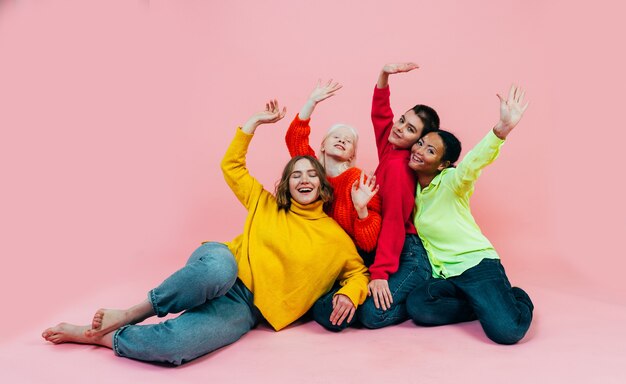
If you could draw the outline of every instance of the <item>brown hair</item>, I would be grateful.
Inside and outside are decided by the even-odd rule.
[[[324,203],[325,208],[331,203],[333,198],[333,192],[332,187],[328,181],[326,175],[324,168],[316,158],[312,156],[307,155],[305,156],[295,156],[285,166],[280,180],[277,184],[275,194],[279,210],[284,209],[285,211],[289,210],[291,203],[291,195],[289,189],[289,180],[295,164],[298,160],[305,159],[309,160],[316,172],[320,180],[319,197]]]

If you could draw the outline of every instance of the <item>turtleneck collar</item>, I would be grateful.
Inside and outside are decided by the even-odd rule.
[[[320,199],[312,203],[305,205],[300,204],[291,197],[291,204],[289,210],[295,214],[309,220],[319,219],[327,216],[323,209],[323,201]]]

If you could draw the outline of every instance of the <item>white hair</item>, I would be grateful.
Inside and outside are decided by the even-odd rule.
[[[353,155],[347,165],[347,169],[355,165],[356,159],[358,139],[358,132],[353,126],[346,124],[341,123],[337,123],[330,127],[324,136],[322,140],[320,145],[320,149],[323,148],[324,144],[328,137],[332,135],[332,133],[341,128],[347,128],[354,137],[353,146]],[[326,166],[325,161],[325,155],[322,151],[322,156],[319,156],[320,161],[324,167]]]

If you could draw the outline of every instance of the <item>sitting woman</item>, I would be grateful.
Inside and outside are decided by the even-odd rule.
[[[319,151],[319,159],[333,188],[334,198],[327,211],[351,237],[367,265],[371,264],[381,226],[381,203],[377,192],[376,177],[371,175],[366,178],[363,171],[354,166],[358,141],[357,131],[351,126],[343,124],[335,124],[328,130],[321,143]],[[285,138],[287,146],[291,156],[316,156],[309,143],[310,127],[310,118],[317,104],[335,94],[342,86],[329,80],[326,84],[318,83],[303,106],[290,125]],[[339,325],[330,321],[329,315],[333,312],[336,299],[335,293],[341,287],[337,286],[316,303],[312,312],[314,319],[324,327],[332,329]]]
[[[523,338],[531,323],[534,306],[527,293],[520,288],[511,287],[503,267],[493,246],[481,232],[470,211],[469,200],[474,190],[474,185],[483,168],[495,160],[504,141],[513,128],[517,125],[528,105],[523,105],[524,91],[512,85],[507,101],[500,97],[500,120],[478,145],[473,148],[455,168],[454,164],[459,157],[462,145],[453,134],[442,130],[425,135],[413,147],[408,166],[416,172],[418,181],[414,222],[428,255],[432,269],[432,278],[413,290],[407,298],[407,309],[411,318],[418,324],[429,326],[449,324],[478,319],[488,337],[496,343],[505,344],[514,344]]]
[[[334,220],[324,213],[323,205],[332,201],[332,189],[326,179],[324,169],[315,158],[304,156],[294,157],[286,165],[274,196],[265,190],[260,183],[249,174],[245,157],[256,128],[263,123],[273,123],[283,118],[286,110],[280,110],[277,101],[270,101],[264,110],[252,116],[236,133],[221,163],[227,183],[248,212],[242,235],[228,243],[204,243],[191,256],[186,265],[149,292],[147,300],[126,310],[102,309],[96,312],[91,325],[81,326],[63,323],[45,330],[41,336],[53,343],[68,342],[101,345],[112,349],[116,355],[141,360],[179,365],[234,342],[264,319],[277,331],[287,326],[305,314],[318,298],[330,290],[338,278],[341,288],[335,294],[336,305],[329,316],[336,324],[351,320],[357,306],[366,299],[368,280],[367,271],[351,239]],[[178,317],[153,325],[134,325],[150,317],[182,312]]]

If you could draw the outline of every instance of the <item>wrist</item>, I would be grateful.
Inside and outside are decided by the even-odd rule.
[[[257,119],[251,118],[242,126],[242,131],[243,131],[250,134],[254,132],[259,125],[261,125],[261,124]]]
[[[505,140],[512,127],[511,127],[507,124],[501,121],[497,121],[499,122],[494,126],[493,131],[493,132],[499,139],[504,140]]]
[[[357,213],[359,219],[363,220],[368,217],[369,212],[368,211],[367,206],[360,208],[355,207],[355,209]]]

